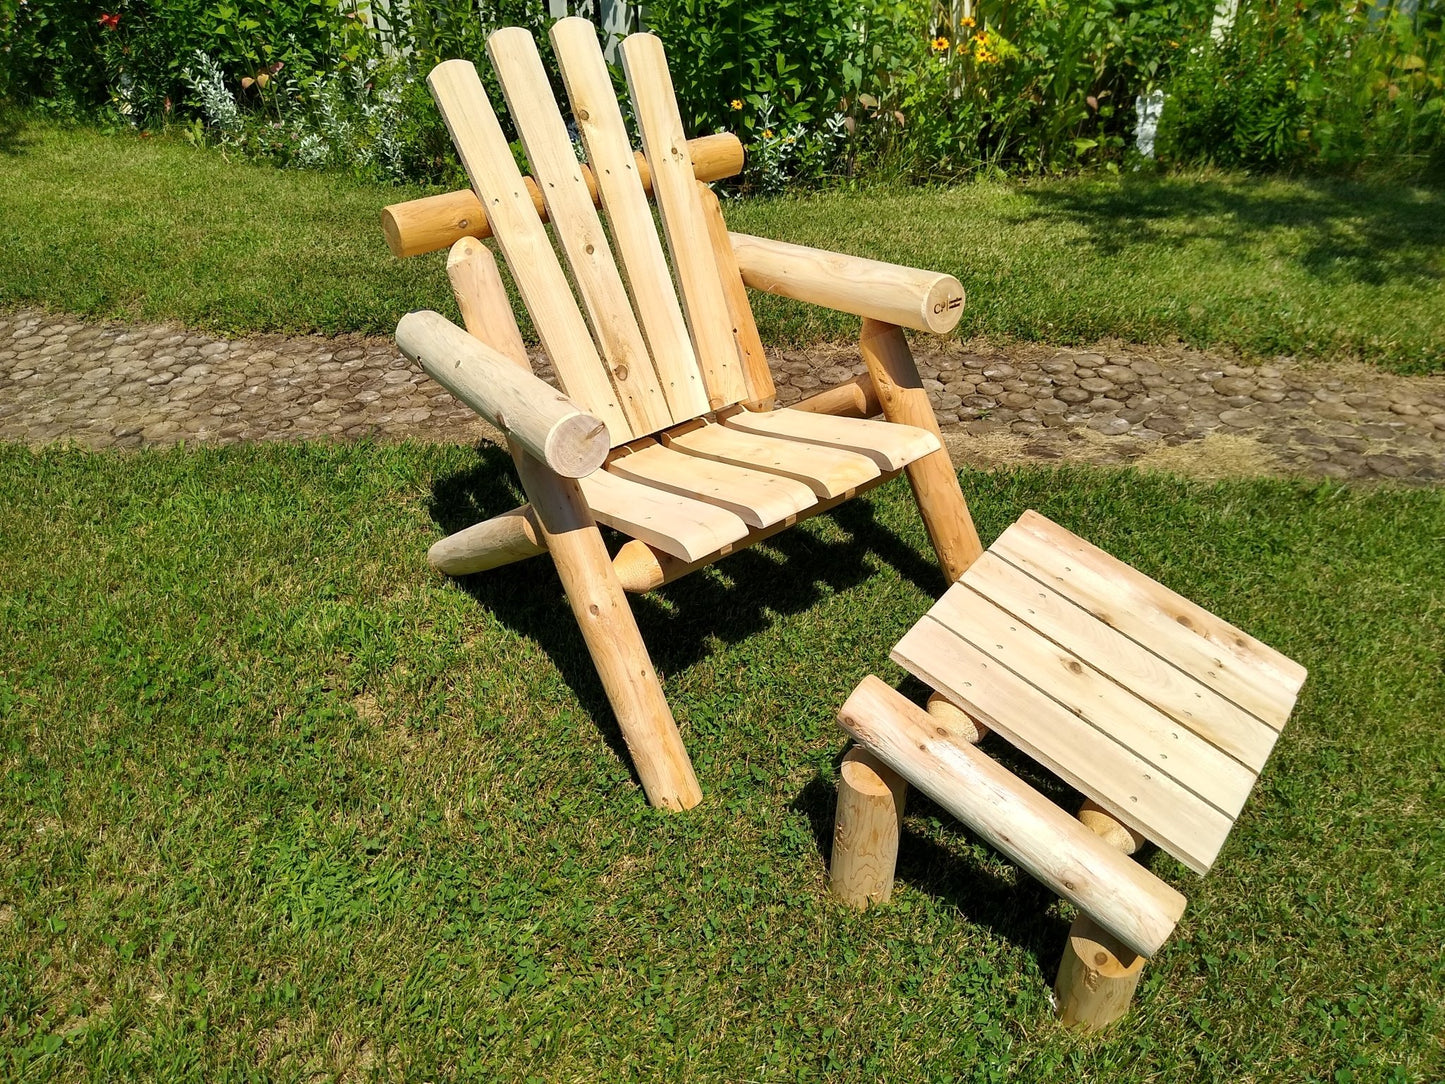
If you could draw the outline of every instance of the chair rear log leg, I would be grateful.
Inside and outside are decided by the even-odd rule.
[[[982,553],[982,547],[960,487],[948,452],[945,447],[910,464],[905,468],[927,530],[941,566],[950,583],[955,582]],[[864,318],[860,340],[861,352],[886,420],[928,430],[943,438],[903,332],[900,327]]]
[[[558,476],[528,455],[514,450],[518,471],[537,520],[542,539],[552,556],[565,591],[650,803],[661,808],[688,809],[701,802],[701,791],[672,714],[602,538],[576,480]]]

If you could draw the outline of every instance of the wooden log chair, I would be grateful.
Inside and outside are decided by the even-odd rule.
[[[934,689],[925,711],[872,675],[855,688],[838,719],[858,742],[841,765],[831,876],[834,894],[857,908],[890,898],[903,806],[910,785],[921,790],[1078,909],[1054,987],[1064,1022],[1101,1029],[1125,1014],[1147,958],[1164,944],[1184,911],[1185,896],[1127,856],[1149,840],[1201,876],[1214,864],[1295,704],[1306,674],[1302,666],[1031,510],[1007,529],[895,646],[893,660]],[[991,731],[1086,796],[1076,819],[974,746]]]
[[[708,181],[740,171],[743,148],[731,134],[686,139],[661,42],[650,34],[631,34],[620,48],[643,150],[634,152],[592,24],[569,17],[554,24],[549,36],[587,162],[581,164],[530,33],[515,27],[494,32],[486,47],[535,178],[523,177],[473,64],[456,59],[438,65],[427,78],[473,189],[387,207],[382,224],[392,251],[405,256],[452,246],[447,267],[467,331],[431,311],[407,314],[396,328],[401,351],[505,433],[529,504],[440,540],[428,555],[436,569],[456,575],[492,569],[544,552],[550,553],[651,804],[686,809],[701,800],[699,785],[625,595],[664,584],[906,472],[938,558],[950,583],[980,554],[980,544],[902,329],[947,333],[959,320],[964,292],[955,278],[728,232]],[[789,409],[779,408],[744,285],[859,315],[866,375]],[[533,375],[495,262],[480,238],[494,237],[561,384],[560,393]],[[606,550],[599,523],[628,537],[614,558]],[[580,309],[543,222],[549,220],[581,303]],[[649,193],[661,215],[663,240],[654,226]]]

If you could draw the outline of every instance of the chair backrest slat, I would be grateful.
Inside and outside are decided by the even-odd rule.
[[[560,20],[551,28],[550,37],[578,130],[608,218],[617,252],[626,269],[637,313],[663,390],[676,421],[691,419],[709,411],[708,398],[623,119],[592,21],[577,16]]]
[[[624,411],[582,317],[565,276],[473,64],[464,60],[449,60],[435,67],[428,78],[428,84],[538,332],[566,393],[598,416],[607,426],[614,446],[638,435]]]
[[[655,35],[639,33],[626,37],[621,46],[624,69],[685,311],[713,410],[749,398],[718,270],[712,252],[708,228],[698,196],[696,180],[661,41]]]
[[[545,202],[555,234],[571,268],[597,344],[607,364],[621,406],[635,435],[649,434],[690,416],[674,419],[656,374],[591,195],[582,177],[581,168],[531,33],[513,26],[494,32],[487,41],[487,50]]]

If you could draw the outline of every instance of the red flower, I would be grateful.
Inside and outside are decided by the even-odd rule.
[[[101,28],[108,30],[117,30],[120,17],[119,13],[100,15],[98,22]]]

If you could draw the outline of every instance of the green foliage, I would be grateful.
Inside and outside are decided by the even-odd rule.
[[[1212,5],[1198,0],[1002,0],[978,6],[968,18],[938,5],[932,11],[901,3],[878,9],[869,30],[868,67],[853,113],[864,169],[913,180],[941,179],[991,169],[1044,174],[1100,164],[1118,168],[1133,126],[1133,98],[1155,87],[1179,52],[1181,37],[1202,23]]]
[[[0,973],[0,1077],[21,1081],[1039,1081],[1440,1081],[1445,897],[1441,564],[1445,492],[1257,481],[1210,485],[1128,472],[1026,470],[961,478],[985,541],[1033,507],[1309,666],[1302,698],[1215,869],[1202,880],[1155,851],[1142,861],[1190,896],[1184,923],[1147,968],[1136,1006],[1116,1029],[1084,1038],[1054,1025],[1047,991],[1073,911],[923,798],[910,798],[892,903],[857,914],[830,899],[825,868],[843,735],[833,713],[865,672],[899,680],[887,651],[944,586],[903,479],[634,603],[707,797],[685,816],[647,808],[560,588],[545,558],[455,583],[431,575],[420,555],[436,536],[517,504],[510,462],[498,449],[321,443],[96,454],[73,448],[0,447]],[[1073,792],[1043,778],[1048,797],[1076,808]]]
[[[697,130],[737,129],[753,147],[748,184],[768,192],[787,182],[810,184],[842,175],[876,174],[916,181],[963,176],[989,169],[1045,173],[1122,160],[1136,94],[1155,86],[1167,71],[1188,28],[1202,26],[1212,6],[1207,0],[1007,0],[979,5],[973,16],[963,17],[961,5],[898,0],[834,0],[818,5],[793,2],[705,4],[690,0],[669,0],[650,9],[649,20],[668,45],[679,97]]]
[[[1307,0],[1289,9],[1265,1],[1242,5],[1235,25],[1219,44],[1199,44],[1171,83],[1160,131],[1160,154],[1173,161],[1204,162],[1253,169],[1319,169],[1338,172],[1388,173],[1408,177],[1445,177],[1445,13],[1436,5],[1411,5],[1411,15],[1393,3],[1383,8],[1360,0],[1342,7],[1336,0]]]
[[[219,142],[244,155],[290,166],[343,168],[375,180],[459,181],[445,128],[426,89],[424,76],[438,61],[454,57],[483,58],[486,35],[499,25],[520,25],[542,32],[546,7],[538,0],[506,0],[479,8],[470,0],[389,6],[387,15],[329,0],[113,0],[78,4],[65,0],[0,0],[0,39],[11,63],[0,67],[0,95],[44,111],[72,116],[101,115],[141,128],[184,127],[194,140]],[[489,70],[484,67],[491,91],[497,89]]]
[[[1167,88],[1159,151],[1166,160],[1265,169],[1390,172],[1410,178],[1445,175],[1445,15],[1436,4],[1410,14],[1366,0],[1305,0],[1293,6],[1249,0],[1222,43],[1208,37],[1213,0],[983,0],[967,18],[958,0],[661,0],[648,9],[649,26],[665,41],[688,131],[736,130],[750,148],[741,190],[768,193],[866,176],[923,183],[989,173],[1045,174],[1130,164],[1136,96]],[[460,178],[443,125],[423,86],[426,72],[441,58],[483,59],[485,36],[500,25],[521,25],[543,38],[548,15],[542,0],[452,0],[352,10],[329,0],[86,0],[0,0],[0,96],[69,116],[103,111],[138,127],[188,125],[194,137],[284,165],[348,169],[370,179],[454,183]],[[488,65],[479,65],[495,103],[502,99]]]
[[[753,163],[753,172],[765,190],[774,190],[782,179],[815,183],[833,167],[836,139],[816,138],[857,84],[858,20],[869,8],[862,0],[661,0],[648,8],[648,28],[664,41],[686,129],[697,133],[728,130],[750,135],[763,159]]]
[[[248,79],[251,103],[260,106],[264,87],[277,72],[308,73],[339,65],[358,54],[364,35],[362,25],[332,0],[105,0],[99,3],[67,0],[0,0],[0,40],[8,51],[10,64],[0,67],[0,95],[68,113],[84,113],[108,107],[140,126],[165,121],[185,96],[184,71],[198,50],[215,59],[235,84]]]

